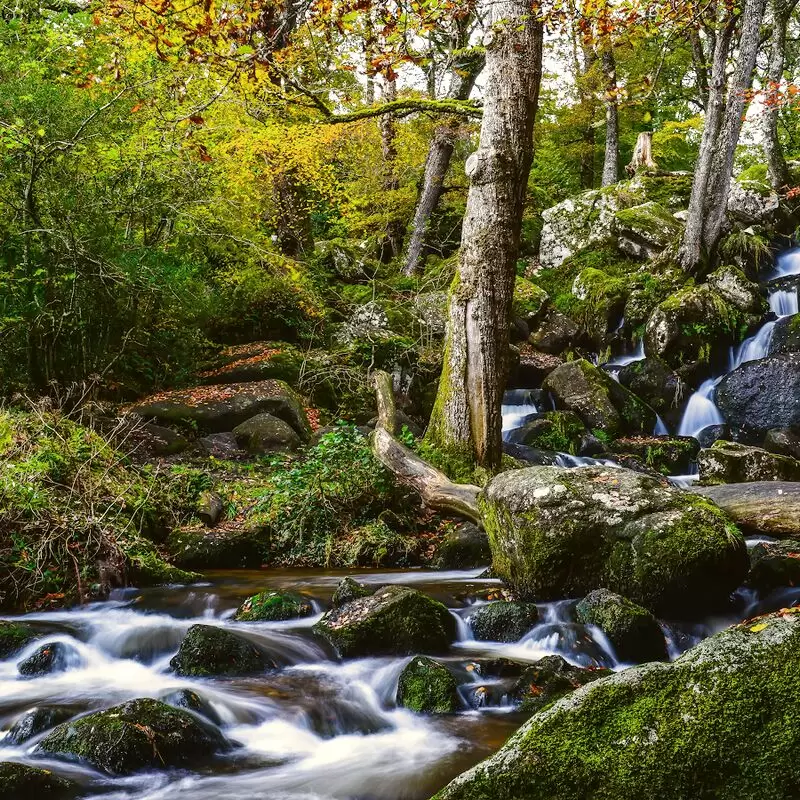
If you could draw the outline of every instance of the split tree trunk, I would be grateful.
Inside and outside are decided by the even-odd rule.
[[[543,26],[533,15],[530,0],[494,0],[492,29],[486,38],[486,91],[479,149],[467,159],[466,170],[470,185],[464,222],[458,272],[450,291],[443,371],[427,435],[430,442],[447,452],[456,453],[493,469],[501,459],[501,403],[507,375],[509,321],[526,185],[532,159],[533,127],[541,78]]]
[[[444,191],[444,181],[451,162],[460,123],[455,119],[436,127],[426,161],[422,187],[416,208],[403,271],[405,275],[411,276],[421,269],[423,261],[423,255],[429,223],[438,206]],[[467,63],[459,62],[453,70],[452,82],[447,95],[447,99],[467,100],[484,63],[483,57],[473,56]]]
[[[638,136],[630,164],[626,166],[626,171],[632,176],[641,169],[655,171],[658,167],[652,156],[652,132],[641,132]]]
[[[604,163],[602,177],[602,187],[614,185],[619,179],[619,126],[618,93],[615,58],[610,43],[601,56],[601,61],[605,83],[606,130]]]

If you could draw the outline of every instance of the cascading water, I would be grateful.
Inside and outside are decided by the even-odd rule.
[[[685,409],[678,431],[678,436],[691,436],[696,437],[701,431],[710,426],[724,424],[724,420],[713,399],[717,381],[708,378],[690,398]]]
[[[502,428],[503,440],[508,441],[512,432],[520,428],[531,418],[539,412],[530,389],[513,389],[505,392],[501,409],[503,423]]]

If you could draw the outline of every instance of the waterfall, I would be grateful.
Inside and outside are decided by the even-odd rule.
[[[714,401],[713,397],[717,382],[711,378],[706,380],[690,398],[681,421],[678,432],[678,436],[691,436],[696,437],[706,427],[723,424],[724,420]]]
[[[604,366],[609,367],[622,367],[634,362],[642,360],[646,357],[643,338],[638,341],[633,353],[624,355],[618,356],[606,362]]]
[[[539,412],[531,391],[526,389],[513,389],[505,392],[501,409],[502,417],[502,435],[504,441],[509,441],[511,434],[516,430],[522,427],[529,418]]]
[[[800,275],[800,246],[781,253],[777,258],[774,269],[769,276],[770,279],[785,277],[795,275]]]

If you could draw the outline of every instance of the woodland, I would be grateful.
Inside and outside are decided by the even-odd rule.
[[[780,800],[800,797],[800,588],[800,4],[787,0],[0,0],[0,798],[132,800]]]

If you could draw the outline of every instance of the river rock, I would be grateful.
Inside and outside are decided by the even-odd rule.
[[[761,316],[767,309],[767,304],[757,284],[749,280],[741,270],[734,266],[726,265],[721,267],[707,277],[707,283],[716,293],[733,306],[744,312]]]
[[[43,645],[26,659],[18,664],[18,669],[21,674],[30,677],[64,671],[68,669],[71,664],[79,662],[80,658],[78,651],[71,645],[61,642],[51,642]]]
[[[262,565],[268,541],[268,534],[261,529],[250,529],[232,530],[224,528],[210,530],[203,528],[175,529],[168,536],[166,546],[171,556],[170,561],[180,568],[189,570],[257,568]]]
[[[159,698],[163,702],[174,707],[189,710],[204,717],[209,721],[216,725],[221,725],[222,721],[212,705],[197,693],[189,689],[180,689],[168,693]]]
[[[539,616],[537,607],[532,603],[508,601],[508,602],[499,601],[483,605],[467,618],[476,640],[510,643],[519,641],[537,623]]]
[[[245,600],[235,613],[234,619],[238,621],[281,621],[311,616],[314,612],[313,606],[307,598],[291,592],[277,591],[267,591],[255,595]]]
[[[0,620],[0,659],[4,660],[18,652],[36,638],[37,634],[31,627],[26,624],[9,621]]]
[[[446,651],[456,635],[456,622],[444,605],[409,587],[392,585],[383,587],[371,596],[357,599],[327,613],[314,627],[314,631],[333,645],[344,658],[386,655],[408,655],[414,653],[438,653]]]
[[[510,698],[519,705],[522,711],[535,713],[582,686],[611,674],[610,670],[603,668],[588,668],[575,666],[567,662],[563,657],[551,654],[524,668],[509,694]]]
[[[792,482],[753,482],[705,487],[692,487],[692,491],[702,494],[714,502],[746,533],[767,535],[780,538],[791,537],[800,538],[800,484]]]
[[[251,418],[236,427],[233,432],[238,445],[252,454],[261,454],[273,452],[291,452],[297,450],[301,444],[300,437],[289,424],[271,414],[263,413]]]
[[[748,549],[751,564],[751,568],[747,578],[747,584],[758,591],[763,596],[778,588],[785,587],[797,587],[800,583],[800,540],[782,540],[775,542],[759,542]]]
[[[444,714],[456,712],[460,706],[457,681],[447,668],[439,662],[425,656],[417,656],[410,661],[400,674],[396,698],[397,705],[419,713],[431,713]]]
[[[721,440],[714,443],[712,447],[700,451],[698,458],[700,482],[705,485],[762,481],[800,481],[800,461],[759,448],[728,441]]]
[[[540,323],[538,327],[529,337],[529,342],[535,349],[544,353],[557,356],[569,347],[574,346],[579,335],[579,328],[575,322],[565,315],[553,309]]]
[[[612,436],[637,432],[651,433],[655,425],[656,417],[652,409],[605,373],[584,359],[563,364],[550,373],[542,387],[551,394],[558,408],[573,411],[590,430],[600,429]]]
[[[625,437],[614,440],[609,446],[612,453],[633,455],[657,473],[666,475],[687,474],[699,451],[699,444],[694,437],[650,436],[641,437]]]
[[[616,673],[584,687],[533,716],[498,753],[462,775],[436,795],[436,800],[584,800],[589,797],[622,800],[696,800],[704,796],[725,800],[794,797],[800,774],[796,760],[797,718],[800,707],[800,683],[795,679],[800,666],[800,615],[793,609],[737,625],[709,638],[672,663],[650,663]]]
[[[170,661],[170,665],[176,674],[191,677],[202,677],[226,675],[231,676],[241,676],[261,673],[275,667],[274,663],[250,641],[221,628],[201,624],[197,624],[190,627],[177,653]]]
[[[800,429],[777,428],[768,431],[764,439],[763,445],[764,449],[770,452],[800,460]]]
[[[722,379],[716,390],[716,401],[724,418],[731,427],[763,435],[770,429],[800,426],[800,352],[769,357],[744,363]]]
[[[592,592],[579,602],[576,608],[576,617],[579,622],[598,626],[610,641],[619,660],[626,663],[640,663],[650,661],[667,661],[668,657],[665,637],[657,620],[648,610],[619,595],[604,589],[599,589]]]
[[[374,593],[372,589],[363,584],[357,582],[354,578],[347,576],[341,580],[333,594],[331,600],[332,608],[339,608],[352,601],[360,598],[367,597]]]
[[[795,315],[782,318],[777,321],[773,329],[772,337],[769,343],[768,355],[774,355],[794,353],[800,353],[800,313]]]
[[[571,411],[547,412],[524,424],[522,428],[512,433],[514,441],[535,449],[553,452],[576,453],[580,448],[583,439],[587,432],[584,423],[578,415]]]
[[[478,497],[493,554],[493,572],[510,586],[520,600],[551,600],[584,595],[597,588],[608,588],[657,613],[673,613],[679,610],[696,614],[720,604],[742,582],[748,567],[743,536],[714,504],[659,480],[629,470],[595,467],[573,470],[556,467],[533,467],[505,472],[494,478]]]
[[[491,560],[491,553],[487,534],[475,524],[469,522],[465,522],[449,527],[437,549],[433,565],[435,569],[444,570],[456,570],[471,569],[487,565]]]
[[[55,774],[51,771],[15,762],[0,762],[0,796],[5,800],[58,800],[71,800],[77,796],[80,789],[78,784]]]
[[[681,378],[663,360],[653,357],[647,357],[624,366],[618,373],[619,382],[665,418],[675,417],[687,390]]]
[[[163,423],[183,425],[209,433],[227,432],[260,413],[269,413],[289,424],[303,441],[308,441],[311,431],[305,411],[299,398],[285,382],[276,380],[266,380],[254,382],[202,387],[165,392],[147,399],[130,407],[129,411],[145,419],[154,419]]]
[[[141,771],[206,765],[216,752],[230,749],[230,745],[222,734],[212,725],[201,722],[196,716],[153,699],[138,699],[61,724],[38,745],[36,752],[45,755],[56,755],[82,760],[107,773],[124,775]]]
[[[4,743],[17,746],[69,719],[77,713],[74,708],[59,706],[38,706],[29,710],[14,722],[7,735]]]

